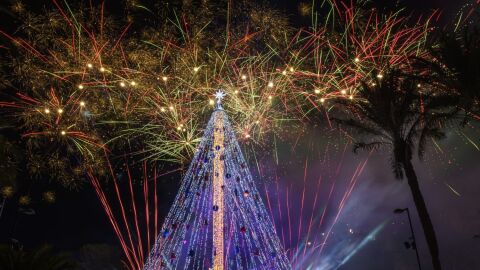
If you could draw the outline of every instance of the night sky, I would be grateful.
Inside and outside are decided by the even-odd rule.
[[[288,188],[292,209],[300,209],[301,199],[304,182],[307,188],[303,213],[304,225],[309,221],[312,210],[317,218],[319,209],[312,209],[318,178],[322,177],[323,181],[320,186],[318,206],[336,208],[347,187],[348,182],[359,164],[368,160],[336,224],[320,259],[315,250],[307,259],[313,263],[315,269],[329,269],[334,265],[343,270],[378,269],[406,270],[416,268],[415,252],[405,248],[404,243],[410,236],[408,221],[406,214],[393,214],[394,209],[408,207],[411,211],[423,270],[431,269],[429,255],[406,181],[394,180],[387,156],[382,153],[375,153],[368,157],[366,153],[355,155],[348,146],[344,154],[343,142],[338,142],[336,150],[331,141],[332,136],[327,129],[312,129],[305,134],[294,147],[292,141],[280,141],[278,145],[278,165],[272,155],[259,156],[259,171],[251,158],[250,168],[254,174],[263,178],[258,181],[260,189],[273,191],[276,175],[281,186],[279,196],[284,197]],[[440,256],[445,269],[480,269],[480,205],[478,197],[480,193],[480,152],[458,132],[452,132],[440,145],[441,151],[431,147],[424,161],[416,160],[415,165],[425,199],[436,230],[440,247]],[[5,243],[15,239],[28,247],[34,247],[44,243],[52,244],[56,249],[76,253],[84,244],[101,243],[117,246],[117,240],[92,188],[86,184],[80,191],[68,192],[57,188],[57,202],[51,205],[39,205],[34,207],[35,215],[26,215],[7,205],[4,215],[0,220],[0,242]],[[449,20],[465,1],[439,0],[400,0],[398,6],[404,6],[413,13],[423,13],[437,8],[444,11],[444,20]],[[160,178],[160,209],[163,214],[167,212],[175,194],[181,175],[176,172]],[[289,14],[294,23],[304,23],[297,16],[297,4],[287,0],[271,1],[273,5]],[[278,231],[281,227],[288,229],[288,219],[274,214]],[[327,224],[333,221],[335,214],[333,210],[327,212]],[[331,185],[337,181],[331,200],[327,200]],[[480,143],[477,133],[471,132],[474,143]],[[325,233],[325,227],[314,230],[316,234]],[[292,219],[298,222],[300,217],[297,210]],[[378,0],[375,4],[380,7],[385,1]],[[305,162],[309,162],[304,181]],[[249,145],[244,145],[248,155]],[[328,148],[329,158],[324,155]],[[297,235],[295,226],[294,240]]]

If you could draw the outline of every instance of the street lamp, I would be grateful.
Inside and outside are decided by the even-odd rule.
[[[419,269],[420,270],[422,269],[421,266],[419,254],[418,249],[416,243],[417,243],[416,240],[413,227],[411,218],[409,210],[409,208],[404,208],[402,209],[395,209],[394,212],[396,214],[400,214],[406,212],[408,217],[412,238],[413,239],[413,243],[412,248],[415,250],[416,254],[417,261]],[[407,247],[408,249],[408,246]]]

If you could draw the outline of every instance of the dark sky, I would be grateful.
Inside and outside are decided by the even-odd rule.
[[[406,216],[393,214],[393,209],[407,207],[411,209],[423,270],[431,270],[425,243],[406,183],[393,179],[386,156],[374,153],[370,158],[336,224],[321,257],[316,249],[304,259],[312,264],[312,269],[373,270],[403,270],[416,269],[415,255],[413,251],[405,249],[403,243],[410,235]],[[438,235],[442,261],[446,270],[480,269],[480,240],[473,236],[480,234],[480,202],[478,198],[480,191],[480,168],[478,164],[480,153],[466,138],[457,132],[453,132],[440,146],[442,150],[432,149],[424,162],[415,162],[421,184]],[[93,190],[87,187],[78,192],[58,192],[57,204],[36,207],[36,215],[25,215],[8,206],[0,222],[0,242],[14,238],[28,246],[34,246],[47,242],[63,250],[75,250],[85,243],[108,243],[116,246],[116,239]],[[267,156],[260,160],[260,166],[266,170],[261,174],[270,188],[276,171],[280,178],[282,192],[290,188],[291,196],[292,208],[299,207],[304,173],[303,166],[307,157],[310,164],[307,171],[309,187],[321,176],[325,177],[325,184],[320,187],[319,207],[331,207],[324,227],[313,230],[317,234],[324,233],[334,219],[336,208],[357,165],[366,159],[366,155],[353,155],[349,148],[342,159],[342,148],[332,151],[331,161],[325,162],[321,154],[312,154],[311,143],[317,144],[315,153],[324,153],[326,145],[325,141],[330,139],[321,129],[304,137],[292,154],[290,142],[279,144],[279,165],[275,163],[273,157]],[[413,12],[424,12],[438,8],[444,10],[446,18],[451,18],[464,1],[448,0],[407,0],[400,3]],[[161,212],[167,211],[175,193],[179,174],[162,178],[160,197]],[[315,189],[309,188],[305,200],[306,207],[303,217],[307,221],[312,210],[318,218],[318,209],[311,209]],[[292,14],[296,14],[297,4],[289,0],[277,0],[274,4]],[[480,143],[478,127],[465,133],[476,143]],[[327,200],[329,187],[337,179],[338,184],[331,199]],[[331,175],[332,168],[336,168],[343,159],[340,174]],[[278,226],[286,228],[287,219],[277,219]],[[377,0],[376,4],[380,6],[386,2],[395,2]]]

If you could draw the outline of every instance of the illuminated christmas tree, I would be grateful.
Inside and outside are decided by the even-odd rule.
[[[274,226],[257,190],[227,116],[221,105],[225,93],[216,92],[217,103],[216,108],[211,117],[202,140],[186,174],[182,181],[180,189],[162,227],[156,242],[145,265],[143,270],[176,269],[263,269],[274,270],[292,269],[277,236]]]

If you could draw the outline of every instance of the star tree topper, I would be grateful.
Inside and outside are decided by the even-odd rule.
[[[215,94],[215,98],[217,101],[217,109],[222,109],[221,103],[223,99],[226,95],[226,93],[225,92],[221,90],[217,90],[217,92]]]

